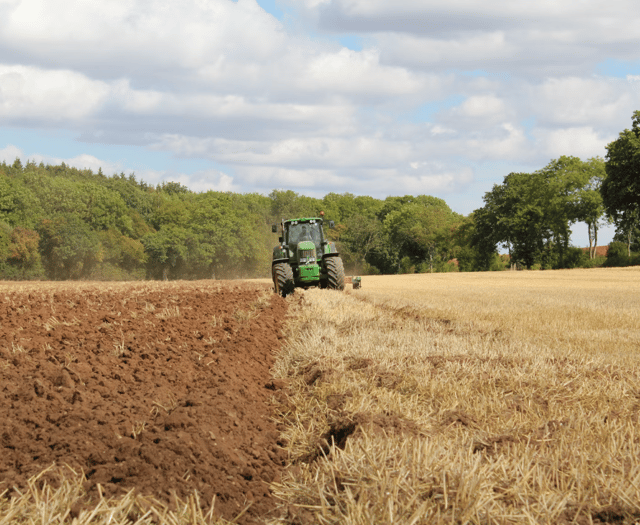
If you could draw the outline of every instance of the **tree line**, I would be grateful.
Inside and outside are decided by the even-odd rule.
[[[605,159],[597,157],[583,161],[577,157],[563,156],[534,173],[511,173],[483,197],[485,205],[471,214],[470,255],[476,266],[487,266],[497,249],[507,250],[511,264],[529,268],[566,268],[591,266],[603,264],[614,265],[640,264],[639,244],[640,224],[640,111],[635,111],[632,118],[632,129],[621,132],[618,138],[607,146]],[[610,244],[606,262],[598,259],[595,252],[598,238],[598,230],[605,222],[614,224],[616,228],[614,242]],[[584,251],[569,245],[571,227],[577,222],[583,222],[588,231],[589,244],[588,259]]]
[[[292,191],[274,190],[268,195],[210,191],[197,193],[174,181],[154,186],[123,173],[110,176],[62,164],[54,166],[16,160],[12,165],[0,164],[0,279],[90,279],[109,280],[132,279],[175,279],[261,277],[270,276],[272,248],[278,242],[270,227],[284,218],[319,215],[321,211],[338,225],[327,233],[338,243],[350,271],[372,273],[423,270],[427,267],[435,271],[441,270],[452,248],[451,232],[463,217],[451,211],[443,200],[428,196],[390,197],[382,201],[371,197],[331,193],[320,199],[300,195]]]
[[[640,262],[637,255],[640,211],[640,112],[635,112],[632,130],[625,130],[607,147],[607,158],[581,159],[563,156],[534,173],[511,173],[484,195],[484,206],[465,216],[453,212],[443,199],[425,195],[386,198],[330,193],[320,199],[276,189],[269,194],[221,192],[194,192],[174,181],[152,186],[130,174],[106,175],[61,164],[54,166],[16,160],[12,165],[0,164],[0,279],[96,279],[100,280],[270,277],[271,252],[277,240],[270,227],[284,218],[318,216],[322,210],[337,226],[326,232],[338,245],[348,272],[361,274],[500,270],[516,266],[530,268],[562,268]],[[598,230],[606,220],[615,223],[617,230],[607,261],[595,256]],[[581,222],[590,236],[589,252],[569,245],[571,228]]]

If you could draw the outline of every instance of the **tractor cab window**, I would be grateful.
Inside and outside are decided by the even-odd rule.
[[[300,224],[292,224],[289,229],[289,245],[296,244],[303,241],[312,241],[316,246],[320,246],[322,242],[319,224],[305,223]]]

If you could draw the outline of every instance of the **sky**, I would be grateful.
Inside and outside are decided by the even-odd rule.
[[[631,114],[640,107],[640,11],[631,0],[437,0],[42,0],[0,0],[0,161],[11,163],[17,158],[55,164],[60,162],[109,174],[124,172],[152,184],[175,180],[195,191],[269,192],[278,188],[320,198],[330,192],[375,196],[428,194],[443,198],[454,211],[465,215],[483,205],[482,196],[511,172],[533,172],[564,154],[585,159],[606,154],[606,145],[631,125]],[[587,226],[579,223],[573,227],[572,243],[587,246]],[[599,245],[611,241],[613,227],[602,228]]]

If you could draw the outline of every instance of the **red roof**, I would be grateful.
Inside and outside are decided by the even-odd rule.
[[[608,252],[608,246],[606,245],[604,246],[597,246],[596,249],[596,256],[606,256]],[[582,249],[585,253],[589,253],[589,249],[588,247],[586,248],[582,248]]]

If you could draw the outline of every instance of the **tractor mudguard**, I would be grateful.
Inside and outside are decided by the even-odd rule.
[[[336,247],[335,243],[331,242],[327,242],[324,247],[323,260],[325,257],[332,256],[338,256],[339,254]]]

